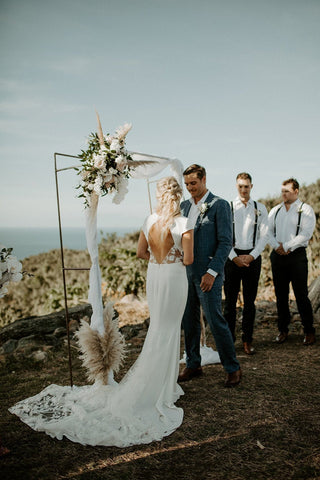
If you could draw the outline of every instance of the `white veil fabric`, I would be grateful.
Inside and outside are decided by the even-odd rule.
[[[91,259],[91,264],[89,282],[89,291],[88,300],[92,307],[92,315],[90,325],[92,330],[96,330],[102,336],[105,330],[104,326],[102,297],[101,288],[101,274],[99,264],[97,225],[97,213],[99,200],[99,196],[94,192],[92,192],[89,207],[85,209],[86,221],[86,238],[88,251]],[[173,175],[182,186],[182,180],[183,166],[180,160],[133,152],[130,152],[132,158],[136,163],[141,161],[141,165],[135,166],[131,176],[134,179],[147,179],[155,176],[169,166]]]

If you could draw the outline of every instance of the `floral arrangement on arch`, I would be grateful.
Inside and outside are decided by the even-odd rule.
[[[7,292],[7,285],[11,282],[19,282],[22,278],[23,275],[21,271],[22,269],[22,265],[15,256],[11,254],[13,249],[0,245],[0,298],[4,297]]]
[[[113,135],[108,134],[104,136],[100,122],[98,114],[98,133],[91,133],[88,140],[88,146],[87,150],[83,150],[79,156],[82,163],[82,169],[77,172],[81,177],[81,183],[75,188],[80,188],[83,190],[78,196],[84,198],[85,206],[89,206],[91,196],[93,192],[98,196],[104,196],[110,193],[116,193],[112,201],[117,204],[121,202],[128,190],[128,180],[132,168],[134,168],[135,163],[126,149],[125,142],[126,136],[132,127],[132,125],[127,123],[117,129]]]

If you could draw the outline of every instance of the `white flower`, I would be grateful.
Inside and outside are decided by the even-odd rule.
[[[7,266],[6,261],[1,261],[0,264],[0,272],[1,274],[7,270]]]
[[[103,178],[103,184],[105,184],[109,183],[113,181],[114,176],[110,171],[104,175]]]
[[[10,273],[14,274],[22,271],[22,264],[18,261],[16,257],[12,255],[9,255],[6,259],[8,270]]]
[[[201,215],[204,215],[208,209],[209,207],[207,203],[201,203],[198,207],[199,210]]]
[[[81,176],[84,181],[88,176],[89,176],[90,172],[86,170],[84,170],[81,172]]]
[[[94,184],[93,189],[97,195],[101,195],[102,193],[101,188],[103,183],[102,178],[100,175],[98,176],[97,176]]]
[[[110,151],[116,151],[116,153],[120,153],[121,149],[121,147],[120,143],[118,139],[113,139],[110,145]]]
[[[96,155],[96,153],[93,157],[94,161],[94,165],[97,169],[98,168],[102,170],[105,169],[105,156],[103,155]]]
[[[259,216],[257,217],[261,216],[262,212],[260,211],[262,210],[254,209],[255,215]]]
[[[302,213],[303,211],[303,207],[302,209],[303,205],[302,203],[297,209],[297,213]]]
[[[115,159],[116,165],[117,163],[117,168],[119,172],[123,172],[127,164],[125,157],[123,154],[121,154]]]
[[[109,144],[111,144],[112,141],[114,137],[110,135],[104,135],[104,137],[105,141]]]
[[[6,287],[5,289],[5,285],[7,285],[7,283],[3,285],[0,289],[0,298],[3,298],[6,294],[8,291]]]
[[[6,247],[1,248],[0,275],[0,298],[4,297],[7,292],[6,286],[11,282],[18,282],[22,279],[22,275],[21,271],[22,269],[22,265],[15,256],[11,254],[12,248],[7,249]]]
[[[118,127],[117,131],[116,129],[116,134],[120,141],[123,140],[131,129],[132,128],[132,124],[126,123],[122,126]]]
[[[122,154],[118,156],[117,156],[115,160],[115,162],[118,164],[116,165],[120,164],[125,161],[125,158],[123,154]]]
[[[22,278],[22,273],[18,272],[19,273],[13,273],[10,278],[11,281],[15,282],[19,282]]]

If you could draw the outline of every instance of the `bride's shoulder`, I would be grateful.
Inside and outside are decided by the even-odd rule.
[[[157,221],[158,217],[159,216],[155,213],[152,213],[145,218],[142,229],[144,232],[145,233],[150,230],[151,226]]]
[[[175,217],[175,225],[179,231],[183,233],[184,232],[190,229],[188,218],[181,215],[182,216]]]

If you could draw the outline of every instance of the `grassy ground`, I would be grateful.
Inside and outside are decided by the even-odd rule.
[[[320,390],[319,385],[320,341],[311,347],[303,347],[301,333],[293,331],[284,345],[278,345],[273,342],[276,332],[275,326],[270,328],[261,325],[256,328],[255,337],[256,354],[251,357],[244,356],[239,340],[236,344],[237,352],[243,371],[243,382],[238,388],[229,390],[223,387],[224,373],[220,365],[204,366],[204,376],[182,385],[186,394],[179,400],[178,405],[184,408],[184,422],[178,430],[160,442],[127,448],[82,446],[68,440],[58,441],[42,433],[35,432],[6,410],[17,401],[37,393],[51,383],[67,385],[69,380],[67,352],[61,350],[52,354],[50,360],[43,364],[13,361],[1,367],[1,422],[0,433],[3,442],[11,451],[10,455],[0,459],[1,479],[78,479],[85,480],[98,479],[207,480],[278,479],[283,478],[295,480],[310,479],[320,479]],[[120,377],[140,352],[143,338],[132,339],[129,353]],[[80,385],[86,383],[84,372],[74,351],[74,383]],[[214,346],[210,335],[206,344]],[[320,332],[318,317],[316,325]]]

